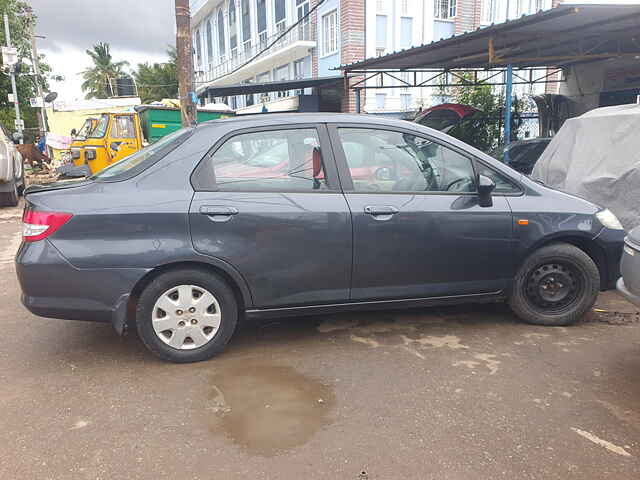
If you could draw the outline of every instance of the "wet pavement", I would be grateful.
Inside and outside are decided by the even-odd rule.
[[[119,338],[109,325],[37,318],[21,307],[12,260],[19,240],[19,209],[0,209],[0,314],[4,343],[0,351],[0,479],[148,479],[171,478],[196,479],[565,479],[640,479],[640,318],[637,311],[613,292],[602,295],[595,310],[582,324],[567,328],[535,327],[519,323],[505,307],[497,305],[362,313],[244,323],[222,356],[200,364],[176,365],[160,362],[146,352],[136,335]]]

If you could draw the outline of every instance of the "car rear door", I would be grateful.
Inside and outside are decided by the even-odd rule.
[[[263,127],[236,131],[217,142],[212,153],[203,160],[192,176],[192,183],[196,191],[190,209],[190,226],[194,248],[200,253],[221,259],[234,266],[249,284],[255,307],[267,308],[348,301],[350,284],[352,245],[351,217],[345,198],[340,189],[336,168],[326,128],[323,124],[300,124],[292,126]]]
[[[352,213],[354,246],[351,299],[359,300],[432,297],[496,292],[505,289],[512,274],[512,215],[506,198],[501,194],[494,195],[492,207],[479,207],[473,158],[463,151],[412,131],[389,127],[344,124],[330,126],[330,133],[342,184]]]

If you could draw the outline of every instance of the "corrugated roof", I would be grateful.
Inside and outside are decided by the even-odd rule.
[[[216,86],[208,86],[202,94],[209,92],[215,97],[234,95],[239,95],[301,89],[315,87],[326,87],[341,86],[345,78],[341,75],[332,76],[302,79],[265,82],[245,83],[232,85]]]
[[[504,23],[496,24],[470,32],[398,52],[340,66],[340,70],[381,70],[483,68],[500,67],[509,64],[521,68],[540,66],[560,66],[572,63],[626,55],[640,54],[640,5],[609,4],[605,5],[564,5]],[[493,44],[494,55],[490,59],[489,48],[490,38]]]

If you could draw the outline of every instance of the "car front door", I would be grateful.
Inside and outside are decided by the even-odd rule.
[[[506,198],[498,192],[493,196],[493,207],[479,207],[476,190],[477,178],[473,158],[464,152],[411,131],[360,125],[333,125],[329,129],[340,175],[353,220],[354,253],[351,298],[357,300],[420,298],[497,292],[505,288],[512,274],[512,215]]]
[[[333,155],[325,125],[310,124],[245,130],[232,133],[217,143],[212,154],[204,159],[191,178],[196,191],[190,209],[190,225],[194,247],[200,253],[221,259],[235,267],[248,283],[256,307],[269,308],[348,301],[350,284],[352,245],[351,217],[345,198],[340,189]]]

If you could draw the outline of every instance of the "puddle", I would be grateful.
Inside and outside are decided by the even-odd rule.
[[[329,387],[307,377],[286,366],[267,366],[253,365],[231,367],[213,377],[213,385],[209,393],[207,409],[210,419],[210,430],[216,434],[222,434],[252,454],[271,456],[304,444],[322,427],[330,422],[328,415],[334,403],[334,397]]]

